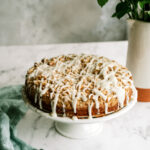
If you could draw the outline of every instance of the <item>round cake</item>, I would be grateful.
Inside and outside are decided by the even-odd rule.
[[[67,55],[63,55],[55,57],[48,59],[42,59],[40,63],[35,63],[34,66],[29,69],[26,76],[25,87],[25,93],[30,103],[42,111],[50,113],[51,116],[69,117],[74,119],[78,118],[79,119],[95,118],[104,116],[117,111],[128,105],[131,101],[136,99],[137,94],[130,71],[125,67],[119,64],[115,61],[107,58],[93,55],[82,54],[78,55],[72,54]]]

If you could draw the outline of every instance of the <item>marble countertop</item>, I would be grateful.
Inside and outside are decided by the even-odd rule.
[[[134,149],[139,150],[143,149],[148,150],[150,149],[150,103],[138,103],[134,107],[134,108],[122,116],[111,120],[104,123],[104,128],[102,132],[96,136],[88,139],[81,140],[77,140],[66,138],[57,133],[54,127],[54,122],[43,117],[29,110],[24,117],[17,126],[17,131],[18,137],[22,139],[29,144],[37,148],[42,148],[46,150],[82,150],[84,149],[89,150],[93,149],[94,150],[127,150]],[[57,55],[69,53],[86,53],[91,54],[102,55],[115,60],[124,65],[126,61],[127,47],[127,42],[104,42],[100,43],[94,43],[72,44],[61,44],[30,46],[6,46],[0,47],[0,87],[11,85],[22,84],[24,83],[24,77],[28,68],[36,61],[40,61],[41,58],[45,57],[49,58]]]

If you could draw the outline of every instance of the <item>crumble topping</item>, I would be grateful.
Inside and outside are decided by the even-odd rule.
[[[132,90],[132,95],[137,94],[135,89],[130,71],[126,68],[120,65],[116,61],[103,57],[99,57],[94,55],[90,55],[82,54],[81,55],[69,54],[70,55],[65,55],[54,57],[50,59],[44,59],[39,63],[35,63],[33,67],[28,70],[26,78],[27,86],[29,90],[33,84],[36,91],[35,99],[34,101],[36,104],[38,102],[40,107],[42,110],[42,96],[47,93],[49,93],[50,101],[52,108],[52,115],[57,117],[56,111],[56,107],[58,102],[61,98],[64,114],[65,112],[65,102],[70,101],[75,114],[76,112],[77,101],[84,101],[93,100],[95,103],[97,109],[99,109],[99,104],[100,106],[99,99],[102,98],[105,102],[105,114],[108,114],[107,108],[107,104],[109,100],[111,100],[112,96],[118,99],[119,105],[118,107],[124,107],[125,93],[126,89],[130,87]],[[89,113],[89,117],[92,117],[91,109],[93,105],[93,102],[88,104]],[[39,98],[39,103],[36,99]]]

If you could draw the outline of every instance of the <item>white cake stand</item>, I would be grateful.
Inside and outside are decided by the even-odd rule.
[[[108,115],[103,117],[90,119],[81,119],[73,120],[69,118],[65,117],[53,117],[49,115],[51,114],[42,111],[32,105],[26,96],[23,89],[23,99],[25,103],[26,103],[29,108],[35,112],[39,113],[40,115],[52,120],[55,121],[55,127],[58,132],[62,135],[66,137],[77,139],[79,139],[88,138],[97,134],[102,131],[103,127],[103,123],[108,120],[118,117],[130,110],[136,103],[137,102],[137,98],[133,99],[128,105],[119,111]]]

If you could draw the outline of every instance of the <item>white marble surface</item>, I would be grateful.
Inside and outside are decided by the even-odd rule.
[[[30,110],[26,113],[25,117],[21,120],[17,126],[17,132],[19,137],[29,144],[37,148],[42,148],[46,150],[82,150],[84,149],[89,150],[93,149],[94,150],[128,150],[142,150],[150,150],[150,103],[137,103],[134,108],[121,117],[105,122],[103,131],[97,136],[88,139],[82,140],[75,140],[66,138],[58,134],[55,130],[54,126],[54,122],[38,115]],[[0,87],[17,84],[24,84],[24,76],[28,67],[30,67],[34,62],[39,60],[44,57],[53,57],[51,56],[67,53],[86,53],[99,55],[103,55],[116,60],[122,64],[125,64],[126,58],[127,46],[127,42],[111,42],[107,43],[96,43],[74,44],[45,45],[43,46],[20,46],[0,47]]]

